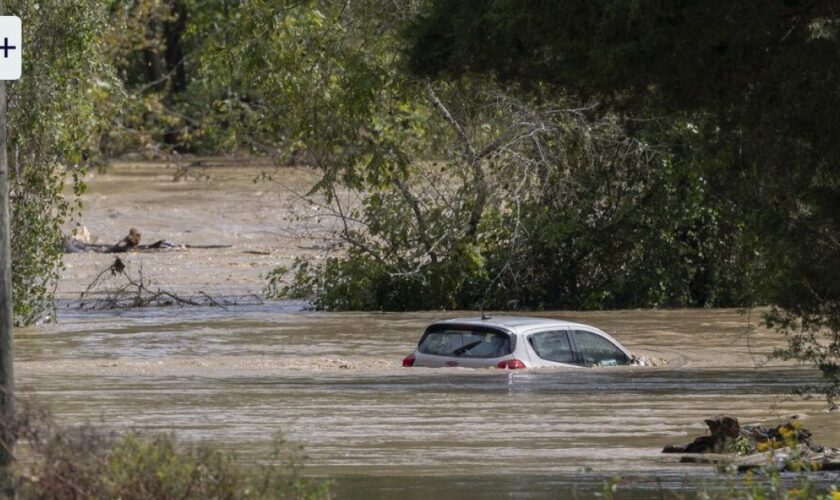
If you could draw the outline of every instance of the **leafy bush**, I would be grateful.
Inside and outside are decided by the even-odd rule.
[[[350,185],[339,176],[320,185],[329,192],[356,192],[359,204],[349,209],[344,199],[317,191],[309,197],[339,222],[331,239],[339,241],[338,252],[319,262],[296,262],[290,283],[283,286],[285,268],[271,274],[270,293],[313,299],[317,308],[386,310],[478,308],[519,309],[565,308],[588,309],[671,306],[740,306],[757,299],[761,260],[755,255],[755,233],[736,217],[732,201],[718,194],[717,179],[687,167],[663,145],[643,143],[628,136],[616,116],[592,117],[560,99],[541,103],[514,98],[492,85],[439,85],[426,99],[433,112],[425,125],[440,140],[434,161],[406,153],[398,156],[388,183],[362,180]],[[672,134],[691,134],[685,126]]]
[[[107,432],[95,426],[63,427],[55,424],[46,412],[28,406],[21,412],[17,424],[19,462],[15,467],[17,490],[19,498],[46,499],[108,498],[137,499],[187,499],[191,498],[244,499],[321,499],[330,497],[329,483],[323,480],[309,479],[303,476],[300,449],[289,446],[279,439],[275,441],[275,451],[266,466],[239,464],[234,453],[207,444],[189,445],[181,443],[171,434],[119,434]]]

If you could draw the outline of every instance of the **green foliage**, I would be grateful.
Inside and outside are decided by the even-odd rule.
[[[180,50],[184,18],[179,9],[182,2],[163,2],[152,0],[142,0],[134,2],[103,1],[103,54],[120,80],[114,92],[120,95],[119,105],[103,109],[103,118],[109,125],[100,136],[100,148],[105,154],[111,156],[126,152],[140,152],[152,157],[173,151],[172,141],[179,138],[191,119],[179,112],[176,95],[185,85],[184,61]],[[167,50],[167,41],[172,41],[174,51]]]
[[[18,440],[28,443],[23,452],[27,457],[16,466],[17,493],[20,498],[47,499],[105,498],[140,499],[194,499],[214,498],[237,499],[315,499],[330,498],[329,482],[303,476],[301,448],[291,446],[279,439],[275,441],[274,452],[263,466],[241,464],[234,453],[206,444],[180,444],[172,434],[143,435],[134,433],[119,435],[89,426],[68,428],[57,425],[42,411],[27,409],[18,424]]]
[[[740,455],[745,455],[754,452],[753,447],[753,443],[748,439],[743,436],[738,436],[730,445],[728,451],[735,454]]]
[[[332,1],[281,2],[222,0],[209,2],[144,0],[136,2],[112,2],[109,14],[108,57],[114,62],[126,92],[125,104],[110,119],[113,125],[104,138],[104,146],[111,155],[133,150],[155,155],[183,152],[215,153],[237,151],[271,155],[281,160],[315,162],[324,157],[311,149],[316,144],[326,148],[337,135],[343,138],[355,133],[361,117],[388,103],[388,96],[381,93],[383,79],[401,78],[400,73],[382,71],[393,51],[385,52],[381,48],[395,45],[395,31],[381,32],[379,23],[365,24],[367,13],[375,13],[375,18],[402,16],[410,4],[394,6],[371,0],[354,3],[351,8]],[[342,149],[348,157],[354,158],[353,148],[333,144],[330,155]]]
[[[814,314],[810,312],[798,312],[794,309],[782,309],[774,306],[765,316],[765,321],[770,328],[774,328],[786,337],[787,347],[775,349],[773,355],[776,359],[793,360],[812,365],[820,371],[823,377],[823,383],[800,387],[796,390],[805,397],[817,395],[823,396],[832,408],[837,410],[837,400],[840,395],[840,327],[837,323],[839,314],[833,311],[821,314]]]
[[[427,100],[438,111],[424,125],[437,140],[435,161],[414,157],[387,183],[368,182],[351,186],[359,190],[360,205],[352,210],[333,204],[333,215],[346,223],[337,233],[345,252],[315,265],[297,262],[291,286],[279,287],[286,269],[272,274],[275,295],[313,298],[316,307],[328,309],[530,308],[602,308],[668,306],[713,306],[741,304],[753,297],[754,235],[742,222],[730,217],[735,211],[732,201],[716,195],[714,182],[658,144],[648,144],[628,137],[614,116],[592,120],[578,109],[519,100],[488,84],[438,85]],[[678,134],[691,135],[684,126]]]
[[[112,62],[119,77],[124,96],[121,106],[114,108],[107,118],[112,126],[102,136],[102,149],[110,155],[139,152],[148,157],[167,157],[184,152],[215,154],[243,150],[252,153],[273,153],[274,138],[253,128],[263,117],[261,104],[252,102],[237,80],[229,85],[220,83],[220,79],[206,71],[208,58],[218,44],[225,45],[230,23],[239,17],[244,5],[238,0],[217,0],[211,1],[177,0],[162,2],[155,0],[140,0],[133,2],[110,1],[107,18],[106,57]]]
[[[694,232],[721,243],[718,251],[706,249],[701,253],[718,263],[729,247],[746,268],[744,275],[777,309],[766,318],[768,325],[779,328],[790,341],[789,348],[777,352],[778,357],[806,362],[820,369],[828,380],[822,391],[832,400],[837,394],[837,333],[840,328],[840,170],[840,131],[836,117],[840,112],[840,40],[837,29],[840,18],[829,2],[732,2],[632,1],[612,0],[516,3],[503,0],[476,1],[434,0],[411,29],[410,65],[417,74],[439,77],[491,77],[517,85],[531,95],[562,91],[602,102],[602,111],[626,117],[625,129],[632,137],[665,144],[677,164],[711,181],[707,188],[697,185],[705,198],[697,208],[705,212]],[[688,144],[668,131],[689,123],[698,136]],[[681,221],[679,206],[668,205],[664,209]],[[718,238],[734,231],[745,234],[734,241]],[[741,280],[734,274],[723,283]],[[676,270],[671,261],[663,269]]]
[[[630,139],[612,118],[594,123],[568,123],[561,140],[546,147],[564,153],[564,160],[544,165],[549,175],[534,196],[523,201],[516,211],[504,213],[504,227],[512,228],[519,224],[525,236],[522,242],[505,252],[501,240],[497,251],[489,251],[492,267],[502,274],[495,307],[562,308],[581,309],[674,306],[722,306],[743,304],[756,298],[750,274],[755,259],[750,247],[752,235],[734,216],[735,210],[730,200],[718,196],[714,185],[696,165],[687,165],[668,151]],[[508,239],[510,230],[495,232]]]
[[[531,308],[565,307],[586,308],[741,305],[754,297],[755,235],[735,214],[734,202],[717,192],[722,182],[712,167],[695,161],[699,149],[692,124],[683,122],[663,131],[662,138],[642,142],[629,135],[619,116],[549,91],[528,97],[518,88],[470,78],[447,82],[425,81],[404,72],[402,36],[414,17],[363,3],[335,12],[328,3],[310,2],[282,8],[256,2],[232,30],[240,37],[217,51],[212,73],[237,75],[277,119],[267,122],[284,140],[285,151],[305,151],[324,176],[310,196],[322,201],[339,222],[335,235],[342,251],[318,264],[297,262],[291,284],[284,284],[285,268],[271,274],[268,291],[275,296],[311,297],[316,307],[328,309]],[[271,37],[252,37],[251,33],[272,33]]]
[[[71,220],[78,207],[76,198],[84,189],[82,178],[86,166],[98,153],[98,132],[103,125],[97,113],[97,103],[113,84],[112,76],[101,54],[102,6],[100,2],[59,0],[38,1],[18,0],[7,3],[8,11],[24,19],[24,46],[28,54],[38,56],[24,57],[23,79],[8,84],[8,150],[10,177],[13,291],[15,302],[15,322],[25,324],[44,318],[51,308],[52,288],[59,271],[62,252],[62,225]],[[64,196],[65,182],[72,187],[72,195]]]
[[[321,168],[325,176],[323,188],[338,177],[350,186],[366,180],[385,182],[392,169],[404,163],[404,156],[422,142],[424,110],[416,107],[416,92],[394,62],[394,48],[398,43],[395,30],[389,27],[401,14],[397,7],[370,0],[346,5],[332,2],[249,2],[239,8],[229,27],[213,40],[203,52],[203,76],[229,93],[215,105],[222,111],[218,128],[226,130],[225,144],[260,143],[276,151],[279,161],[298,160]]]
[[[210,151],[246,149],[270,153],[282,162],[304,163],[318,168],[323,176],[310,197],[326,204],[341,223],[336,231],[341,250],[318,265],[298,263],[292,285],[286,284],[284,268],[270,274],[268,290],[273,295],[314,297],[316,307],[335,309],[393,309],[487,307],[524,308],[565,307],[712,306],[745,304],[756,289],[755,234],[748,223],[735,217],[734,202],[719,192],[729,179],[717,175],[714,162],[706,161],[690,120],[667,126],[640,142],[627,131],[629,124],[603,106],[577,106],[580,101],[542,87],[498,85],[493,79],[465,78],[436,83],[408,73],[402,55],[412,51],[405,38],[425,3],[386,4],[371,0],[347,5],[328,1],[232,3],[224,0],[200,5],[190,2],[114,4],[110,12],[120,28],[111,31],[113,56],[127,90],[128,103],[111,143],[133,148],[173,139],[175,148]],[[156,81],[142,68],[154,62],[169,71]],[[362,200],[350,206],[344,194],[350,191]],[[184,70],[184,82],[178,83],[177,72]]]
[[[836,16],[827,4],[702,2],[596,0],[525,4],[500,0],[381,2],[186,0],[70,4],[56,0],[54,5],[20,1],[11,7],[36,20],[27,47],[50,46],[49,57],[26,60],[37,87],[12,86],[13,173],[25,189],[14,192],[16,284],[21,322],[37,318],[47,301],[56,270],[59,224],[72,215],[74,203],[57,198],[66,175],[101,150],[112,155],[126,150],[224,152],[247,150],[318,168],[322,176],[309,198],[328,208],[336,223],[337,251],[319,263],[297,262],[289,283],[286,268],[270,273],[268,289],[272,295],[312,297],[317,307],[333,309],[502,308],[590,308],[744,305],[772,300],[811,332],[838,331],[840,204],[837,77],[840,73]],[[828,374],[837,369],[833,351],[817,355],[793,345],[782,357],[813,361]],[[114,67],[119,82],[110,77],[106,62]]]

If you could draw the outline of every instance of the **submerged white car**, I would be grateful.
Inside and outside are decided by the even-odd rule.
[[[496,367],[504,369],[516,369],[536,367],[584,367],[626,365],[632,362],[632,355],[615,339],[599,329],[583,324],[545,318],[508,316],[504,317],[460,318],[435,322],[427,328],[414,352],[403,360],[403,366],[434,367]]]

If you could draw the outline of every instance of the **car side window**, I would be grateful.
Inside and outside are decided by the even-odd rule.
[[[608,366],[629,364],[629,357],[620,349],[609,340],[601,336],[591,332],[576,330],[574,333],[574,339],[581,364],[589,366],[596,365]]]
[[[537,355],[541,358],[546,360],[564,363],[574,363],[574,358],[567,332],[561,330],[559,331],[551,331],[541,332],[534,334],[529,337],[529,342]]]

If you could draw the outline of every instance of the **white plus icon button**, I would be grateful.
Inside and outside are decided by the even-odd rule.
[[[20,78],[22,71],[22,26],[20,18],[16,16],[0,16],[0,50],[0,80],[16,80]]]

